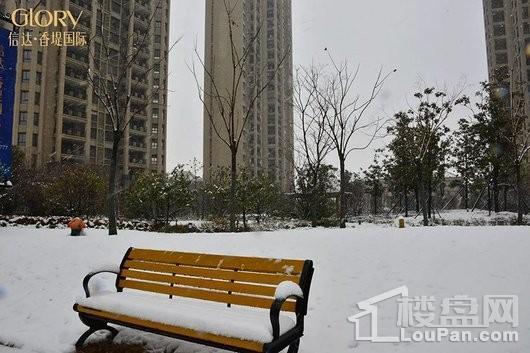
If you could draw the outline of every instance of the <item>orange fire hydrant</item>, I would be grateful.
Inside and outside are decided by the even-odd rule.
[[[72,219],[69,221],[68,226],[71,230],[71,236],[77,236],[81,235],[81,233],[86,227],[86,225],[84,221],[80,218],[77,217]]]

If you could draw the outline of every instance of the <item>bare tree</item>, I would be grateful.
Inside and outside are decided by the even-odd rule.
[[[329,108],[324,101],[322,105],[318,103],[318,90],[320,86],[321,74],[321,69],[313,66],[307,68],[297,68],[295,78],[293,100],[293,105],[295,112],[295,126],[297,130],[295,150],[299,159],[295,167],[300,178],[303,174],[307,179],[307,195],[302,195],[311,198],[309,216],[313,226],[316,226],[316,209],[320,206],[314,203],[318,202],[317,194],[320,178],[322,177],[321,173],[325,172],[322,167],[325,160],[332,148],[332,142],[330,136],[326,131],[327,128],[326,121]]]
[[[97,102],[101,104],[112,127],[112,148],[108,178],[107,207],[109,222],[109,235],[117,235],[116,209],[118,156],[120,147],[123,142],[126,130],[132,120],[139,115],[144,115],[146,109],[160,92],[160,85],[155,89],[151,90],[151,96],[143,95],[140,102],[132,103],[134,93],[140,91],[140,85],[144,84],[150,73],[160,66],[160,59],[151,65],[142,56],[149,44],[150,32],[156,18],[161,10],[162,0],[158,0],[154,10],[149,16],[142,19],[145,24],[144,32],[138,32],[131,29],[134,24],[135,11],[130,8],[127,19],[123,19],[121,23],[129,23],[129,28],[124,32],[128,33],[120,37],[118,43],[113,43],[103,28],[89,39],[89,56],[94,61],[95,70],[88,68],[87,81]],[[102,62],[111,63],[110,70],[104,70],[97,64]],[[97,20],[104,24],[105,15],[101,11],[101,17]],[[179,39],[169,48],[168,53],[172,50]],[[99,0],[99,6],[104,6],[105,1]],[[103,60],[98,59],[101,53]],[[114,48],[119,45],[119,50]]]
[[[416,179],[423,216],[423,225],[428,226],[432,201],[431,199],[434,174],[438,172],[440,179],[444,177],[445,160],[449,142],[445,137],[449,131],[445,124],[456,107],[460,105],[465,106],[469,105],[469,97],[462,95],[462,89],[450,95],[445,92],[434,88],[426,88],[414,95],[418,102],[417,107],[411,107],[406,113],[410,117],[409,125],[413,138],[408,143],[414,157],[414,166],[416,170]]]
[[[262,27],[261,23],[246,39],[242,38],[243,18],[238,17],[237,8],[244,5],[241,1],[223,0],[224,11],[226,16],[226,27],[228,36],[230,63],[228,70],[230,76],[228,80],[216,76],[214,68],[207,65],[195,47],[195,55],[204,73],[204,87],[199,81],[195,64],[192,65],[191,69],[197,84],[199,98],[203,105],[204,111],[215,134],[230,151],[230,175],[229,218],[231,231],[236,231],[236,212],[237,208],[236,191],[237,175],[238,171],[237,158],[240,146],[243,139],[246,126],[258,100],[273,81],[284,64],[290,53],[290,48],[283,53],[282,52],[272,75],[268,75],[266,64],[256,73],[253,69],[254,65],[253,56],[254,48],[259,47],[259,38]],[[244,76],[253,72],[254,79],[248,79]],[[243,98],[243,89],[247,98]],[[214,103],[210,107],[209,103],[210,100]]]
[[[386,75],[380,70],[367,97],[361,97],[354,89],[359,71],[359,66],[354,72],[350,68],[347,61],[340,63],[335,62],[330,54],[331,66],[331,72],[324,87],[319,90],[318,100],[322,106],[327,105],[330,111],[326,115],[327,131],[330,136],[339,161],[340,179],[340,186],[339,195],[340,199],[339,216],[341,229],[345,227],[345,223],[347,203],[345,191],[347,184],[346,160],[353,151],[367,149],[377,137],[384,125],[384,120],[380,118],[375,118],[368,116],[367,112],[381,91],[385,82],[394,70]],[[363,143],[358,142],[360,137],[369,139]]]
[[[509,71],[507,79],[510,87],[508,97],[509,101],[505,110],[505,131],[501,131],[500,134],[509,155],[510,164],[513,169],[515,180],[515,189],[517,196],[517,225],[523,224],[523,215],[525,206],[524,197],[525,192],[523,184],[523,167],[524,161],[530,150],[530,135],[526,122],[528,118],[527,112],[525,105],[526,89],[527,85],[519,71],[514,68],[519,67],[516,62]],[[504,87],[498,87],[501,91]]]

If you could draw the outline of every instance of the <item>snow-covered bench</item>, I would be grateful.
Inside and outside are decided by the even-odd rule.
[[[178,252],[130,248],[126,253],[119,268],[93,271],[86,276],[83,282],[86,298],[78,300],[74,307],[81,319],[90,329],[77,340],[76,347],[81,347],[89,336],[100,330],[109,330],[113,338],[118,332],[110,323],[163,335],[236,352],[258,352],[275,353],[289,347],[288,353],[296,353],[304,332],[304,318],[306,314],[311,281],[314,270],[312,261],[273,259]],[[104,272],[115,273],[117,293],[109,293],[91,296],[88,283],[93,276]]]

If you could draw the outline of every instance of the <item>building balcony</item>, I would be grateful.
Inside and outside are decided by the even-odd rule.
[[[129,148],[132,149],[144,151],[148,150],[147,149],[147,145],[145,143],[135,142],[130,142],[129,144]]]
[[[86,123],[86,117],[81,114],[81,113],[70,111],[63,111],[63,120],[68,120],[76,122],[85,123]]]
[[[130,132],[133,134],[141,135],[145,135],[147,134],[147,130],[145,126],[140,126],[130,125]]]
[[[148,116],[143,112],[135,112],[133,109],[131,112],[132,117],[136,120],[144,123],[148,120]]]
[[[84,154],[80,155],[74,154],[65,153],[61,153],[61,160],[64,162],[72,162],[83,163],[85,162],[85,158]]]
[[[70,91],[66,91],[65,90],[64,95],[65,100],[76,103],[83,106],[87,104],[86,103],[87,96],[77,92]]]
[[[145,79],[141,79],[140,77],[132,77],[131,79],[132,83],[132,87],[134,88],[143,89],[141,88],[147,89],[148,87],[148,85]]]
[[[63,130],[63,139],[71,140],[74,141],[85,142],[86,138],[84,135],[84,132],[72,130]]]
[[[72,8],[77,9],[84,12],[91,12],[92,10],[92,4],[90,1],[78,0],[70,0],[70,5]]]
[[[70,138],[73,138],[77,140],[85,140],[86,136],[85,129],[85,123],[82,123],[77,121],[73,121],[63,120],[62,131],[63,135],[64,135]]]
[[[63,136],[61,149],[61,153],[62,157],[66,156],[67,157],[75,159],[79,159],[83,160],[85,159],[84,150],[84,144],[82,141],[78,141],[69,139],[67,139]]]
[[[149,16],[150,14],[149,3],[146,1],[141,1],[137,0],[136,2],[135,0],[135,12],[136,12],[140,14]]]
[[[131,95],[131,99],[133,102],[140,103],[143,105],[147,105],[149,102],[149,101],[145,95]],[[138,109],[134,109],[133,107],[132,111],[136,111]]]
[[[66,72],[65,75],[65,80],[66,80],[75,85],[80,86],[87,86],[88,84],[86,77],[82,77],[84,76],[79,73],[71,72]]]
[[[72,64],[85,69],[88,65],[88,57],[86,57],[82,55],[75,54],[67,51],[66,60],[67,63]]]
[[[135,13],[134,19],[135,21],[135,28],[144,29],[148,29],[149,25],[149,21],[148,16],[144,17],[143,16],[139,16]]]
[[[146,160],[144,159],[131,158],[130,157],[129,162],[132,166],[145,167],[147,166]]]

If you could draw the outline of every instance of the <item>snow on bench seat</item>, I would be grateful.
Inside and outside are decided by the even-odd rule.
[[[222,336],[263,343],[270,343],[273,339],[272,328],[268,311],[236,306],[228,307],[224,304],[178,297],[173,299],[164,298],[160,296],[130,292],[122,292],[95,296],[78,300],[76,303],[84,307],[132,317],[145,320]],[[280,329],[282,334],[295,327],[295,322],[290,316],[280,315]]]

